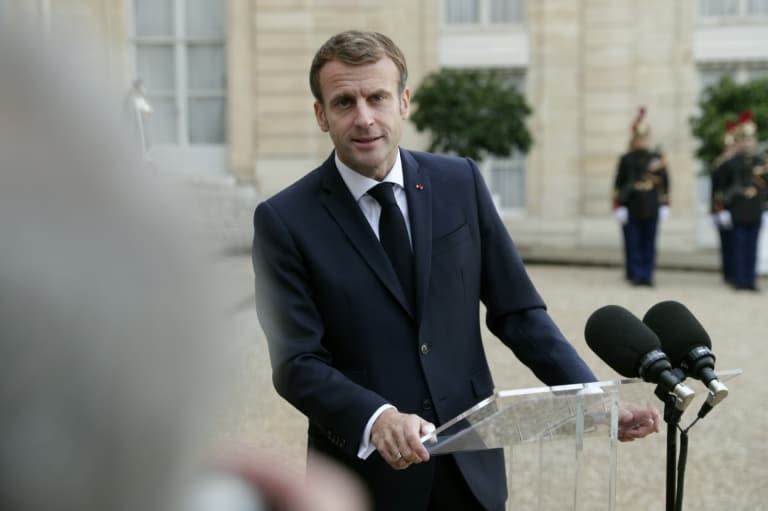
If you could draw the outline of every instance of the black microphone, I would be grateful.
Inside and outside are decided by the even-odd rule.
[[[682,369],[686,375],[702,380],[709,390],[709,395],[706,401],[706,406],[698,413],[702,418],[713,407],[728,396],[728,389],[717,377],[714,370],[715,356],[711,350],[711,341],[707,333],[699,322],[685,306],[675,301],[663,301],[651,307],[643,318],[643,322],[655,332],[660,340],[663,349],[668,355],[672,364]]]
[[[592,350],[605,362],[615,370],[624,376],[633,378],[638,376],[647,382],[655,383],[674,396],[676,401],[675,407],[682,412],[690,403],[694,396],[694,391],[682,383],[682,378],[674,371],[667,355],[660,350],[661,344],[656,334],[631,313],[622,307],[615,305],[608,305],[597,310],[588,319],[585,329],[585,339]]]

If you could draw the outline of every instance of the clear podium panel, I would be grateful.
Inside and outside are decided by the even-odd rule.
[[[498,391],[442,425],[434,432],[421,438],[431,454],[436,455],[465,450],[479,450],[511,446],[522,443],[555,440],[565,438],[573,439],[579,444],[586,438],[592,436],[617,436],[617,423],[612,425],[612,419],[618,419],[617,401],[639,404],[652,403],[661,404],[653,392],[655,386],[637,379],[623,379],[550,387],[540,387]],[[696,399],[689,408],[698,410],[697,401],[703,402],[707,395],[707,389],[698,381],[686,380],[686,384],[696,389]],[[740,369],[716,372],[721,382],[726,382],[741,373]]]
[[[508,492],[507,509],[514,510],[562,511],[567,510],[577,510],[590,511],[615,509],[615,495],[616,477],[614,461],[616,454],[609,438],[593,436],[585,439],[580,449],[574,449],[573,442],[566,439],[519,444],[505,449]]]
[[[498,392],[441,426],[431,435],[438,440],[427,441],[426,445],[431,454],[437,455],[458,451],[498,448],[523,443],[537,442],[542,439],[549,441],[594,435],[608,436],[610,432],[610,416],[613,402],[617,400],[618,387],[623,382],[610,381],[555,387],[542,387]]]
[[[573,510],[615,510],[619,413],[623,404],[645,405],[651,403],[662,409],[662,403],[654,394],[655,385],[635,379],[596,382],[584,384],[499,391],[439,427],[433,434],[422,438],[431,455],[439,455],[453,452],[505,448],[509,494],[507,509],[514,510],[562,511]],[[699,382],[687,380],[686,384],[695,390],[696,398],[686,414],[695,414],[708,395],[708,390]],[[725,382],[742,373],[738,370],[717,371],[720,381]]]
[[[612,509],[610,502],[614,494],[617,424],[619,396],[618,387],[622,382],[610,381],[589,384],[500,391],[435,430],[437,442],[425,443],[431,454],[436,455],[459,451],[505,448],[509,494],[507,509],[545,510],[590,509]],[[599,479],[600,485],[589,484]]]

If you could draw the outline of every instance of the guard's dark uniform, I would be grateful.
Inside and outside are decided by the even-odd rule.
[[[720,216],[725,208],[723,201],[724,193],[723,187],[726,180],[726,173],[729,171],[725,164],[733,155],[733,151],[728,147],[733,144],[732,136],[727,134],[724,140],[726,147],[721,155],[713,162],[710,177],[711,181],[710,212],[718,232],[720,242],[721,272],[724,281],[729,284],[733,282],[733,261],[732,238],[733,233],[732,224],[724,224]]]
[[[722,202],[722,206],[730,212],[733,225],[731,237],[731,256],[730,281],[736,289],[756,289],[757,246],[762,217],[768,198],[768,173],[763,158],[746,152],[740,152],[719,166],[718,187],[718,196]]]
[[[640,148],[625,153],[620,159],[614,185],[614,206],[626,206],[628,213],[628,220],[624,227],[625,233],[625,249],[627,278],[636,285],[652,285],[656,253],[655,242],[660,207],[669,204],[668,196],[669,182],[665,160],[661,154]]]

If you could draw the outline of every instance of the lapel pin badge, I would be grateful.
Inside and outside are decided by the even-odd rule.
[[[424,188],[423,184],[419,184],[421,183],[415,185],[415,188],[420,191],[424,190]]]

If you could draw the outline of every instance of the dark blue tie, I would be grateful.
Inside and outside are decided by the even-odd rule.
[[[413,260],[411,246],[403,214],[398,206],[394,196],[393,183],[384,182],[373,187],[367,192],[381,205],[381,215],[379,221],[379,239],[393,266],[410,305],[414,305]]]

